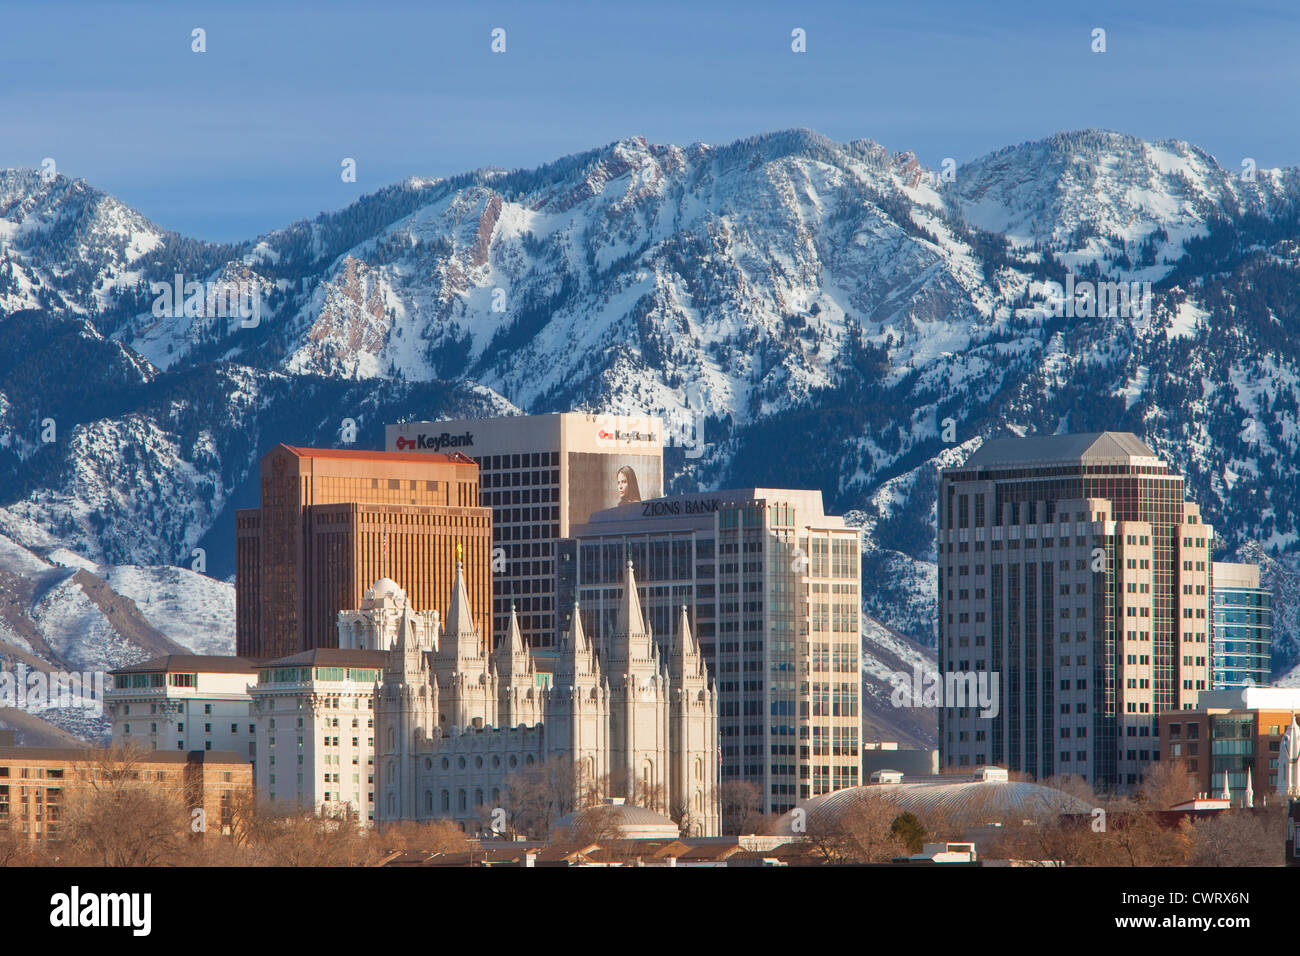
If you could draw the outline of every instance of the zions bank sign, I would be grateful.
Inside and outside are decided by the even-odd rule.
[[[640,503],[642,517],[658,517],[706,514],[718,511],[721,503],[721,499],[715,498],[708,499],[662,499]]]
[[[417,450],[440,451],[446,448],[461,448],[474,446],[473,433],[468,431],[463,433],[454,433],[445,432],[438,434],[419,433],[413,437],[399,436],[396,440],[396,446],[398,450]]]

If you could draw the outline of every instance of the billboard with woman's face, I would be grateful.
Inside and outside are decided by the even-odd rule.
[[[624,504],[641,500],[641,496],[635,470],[631,465],[623,465],[618,470],[616,477],[616,484],[618,496],[618,504]]]
[[[661,459],[656,456],[628,454],[624,455],[571,452],[568,457],[570,525],[584,522],[596,511],[661,496]]]

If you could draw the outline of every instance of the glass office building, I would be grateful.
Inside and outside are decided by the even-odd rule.
[[[1260,586],[1259,565],[1214,562],[1213,567],[1213,622],[1211,683],[1214,690],[1269,684],[1271,671],[1272,623],[1271,593]]]

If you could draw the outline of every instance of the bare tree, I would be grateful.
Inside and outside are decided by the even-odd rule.
[[[1278,804],[1257,810],[1228,810],[1193,824],[1191,864],[1199,866],[1278,866],[1284,863],[1285,818],[1282,804]]]
[[[115,867],[151,866],[180,863],[193,854],[191,816],[187,803],[183,773],[178,772],[160,779],[148,779],[140,765],[144,752],[132,747],[117,747],[95,752],[73,767],[59,832],[61,857],[68,861]]]
[[[2,830],[0,834],[0,868],[7,867],[28,866],[33,865],[39,860],[30,841],[8,830]]]
[[[1132,796],[1109,796],[1101,801],[1104,825],[1098,829],[1089,829],[1087,841],[1082,844],[1081,865],[1119,867],[1186,866],[1192,847],[1192,829],[1186,818],[1172,826],[1159,815],[1159,810],[1142,791]]]
[[[818,856],[826,863],[872,863],[887,862],[895,857],[907,855],[906,843],[890,830],[900,811],[891,801],[875,795],[863,794],[852,805],[832,812],[824,809],[812,811],[807,819],[806,838]]]
[[[751,781],[733,780],[724,781],[718,788],[722,819],[722,830],[725,835],[736,835],[766,832],[765,819],[761,811],[762,805],[762,791]]]
[[[600,782],[600,791],[612,797],[622,797],[626,803],[667,814],[670,810],[666,787],[662,784],[649,785],[642,778],[631,773],[611,772],[603,777]]]
[[[1155,810],[1166,810],[1195,796],[1195,790],[1184,758],[1176,758],[1166,761],[1158,761],[1149,765],[1142,774],[1141,788],[1139,793],[1146,805]]]
[[[363,866],[376,862],[383,852],[373,835],[353,821],[323,818],[309,810],[283,810],[270,806],[263,805],[258,808],[250,839],[244,848],[246,862],[251,865],[278,866]]]
[[[471,849],[473,842],[459,827],[450,821],[406,822],[388,824],[375,834],[375,841],[387,851],[437,853],[450,853],[465,852]]]
[[[1011,859],[1027,864],[1053,867],[1082,865],[1088,859],[1091,843],[1096,841],[1089,821],[1057,815],[1027,823],[1005,822],[984,854],[993,859]]]
[[[1070,774],[1050,776],[1040,782],[1046,787],[1058,791],[1081,801],[1091,807],[1095,807],[1101,805],[1098,796],[1093,788],[1083,776]]]
[[[560,818],[574,811],[597,803],[601,792],[600,782],[587,780],[584,771],[568,757],[553,757],[506,777],[506,807],[511,835],[525,835],[538,839],[545,839]]]
[[[574,842],[587,844],[598,843],[606,843],[623,838],[618,807],[611,805],[589,807],[580,812],[575,818],[569,832],[569,839]]]

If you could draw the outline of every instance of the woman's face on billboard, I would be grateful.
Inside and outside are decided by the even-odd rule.
[[[616,479],[618,493],[621,499],[626,496],[628,483],[627,478],[624,472],[620,470],[617,474]]]

